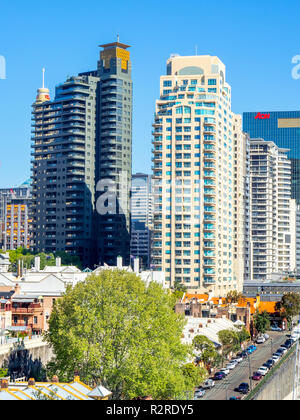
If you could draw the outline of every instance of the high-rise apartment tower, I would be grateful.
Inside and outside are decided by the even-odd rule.
[[[247,149],[247,137],[242,135],[241,124],[231,110],[231,88],[226,81],[226,68],[219,58],[210,56],[172,56],[167,63],[167,74],[160,79],[160,97],[156,103],[153,137],[153,160],[154,194],[155,198],[153,248],[152,255],[155,268],[166,272],[166,279],[172,287],[176,281],[185,284],[190,291],[211,292],[222,296],[232,289],[242,290],[244,275],[244,250],[243,239],[245,233],[243,221],[247,183],[247,167],[237,159],[246,157]],[[237,144],[242,138],[242,145]]]

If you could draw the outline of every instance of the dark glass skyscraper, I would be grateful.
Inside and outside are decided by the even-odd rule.
[[[33,107],[32,167],[33,195],[32,215],[33,223],[33,250],[48,252],[64,251],[79,256],[85,265],[92,266],[99,263],[115,264],[119,255],[129,264],[130,250],[130,198],[132,139],[132,87],[130,54],[127,50],[129,46],[118,42],[103,45],[97,69],[71,77],[56,88],[54,101],[50,100],[49,90],[44,87],[38,90],[38,95]],[[106,190],[99,187],[99,180],[104,184],[110,182],[114,185],[116,207],[113,211],[99,214],[97,203],[98,199]]]
[[[98,115],[99,127],[97,143],[97,165],[96,172],[98,181],[106,183],[109,179],[113,183],[116,193],[116,210],[103,215],[98,215],[98,236],[97,240],[100,262],[115,265],[117,256],[122,256],[125,264],[130,264],[130,191],[132,171],[132,87],[130,54],[128,50],[129,46],[118,42],[101,45],[102,49],[97,72],[100,79],[98,101]],[[101,194],[101,189],[97,189]]]
[[[96,142],[96,94],[99,78],[90,76],[69,77],[64,83],[56,87],[55,98],[52,102],[39,93],[36,101],[33,106],[34,131],[32,150],[33,159],[32,166],[33,192],[32,208],[33,250],[40,252],[51,252],[64,251],[79,257],[85,265],[92,265],[96,257],[92,252],[94,248],[94,229],[93,225],[95,204],[95,164]]]
[[[267,141],[273,141],[279,148],[289,149],[288,157],[291,161],[292,179],[292,198],[296,200],[299,205],[300,203],[300,111],[284,111],[280,112],[248,112],[243,114],[243,130],[250,135],[250,138],[255,139],[261,138]]]

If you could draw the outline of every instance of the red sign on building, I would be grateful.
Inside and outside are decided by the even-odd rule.
[[[263,120],[266,119],[270,119],[270,114],[266,114],[258,113],[255,118],[255,119],[259,119]]]

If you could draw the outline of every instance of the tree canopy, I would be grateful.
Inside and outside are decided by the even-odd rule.
[[[268,312],[265,311],[261,313],[258,311],[257,310],[254,316],[254,326],[258,333],[265,333],[269,328],[270,330],[270,317],[268,313]]]
[[[300,311],[300,297],[298,294],[291,292],[292,293],[287,293],[283,295],[282,299],[279,306],[283,310],[283,314],[282,315],[287,318],[288,321],[290,322],[294,316],[299,315]]]
[[[67,253],[63,251],[60,251],[53,253],[48,254],[44,253],[36,253],[29,250],[21,247],[14,250],[9,251],[10,262],[12,271],[17,271],[17,264],[19,260],[23,261],[24,267],[30,269],[34,264],[34,258],[39,255],[40,259],[40,268],[44,269],[46,265],[49,266],[54,266],[56,263],[56,258],[59,257],[61,258],[62,265],[72,265],[76,266],[81,269],[83,268],[80,258]]]
[[[91,275],[83,282],[78,283],[73,289],[69,287],[64,295],[55,305],[49,321],[49,330],[45,335],[54,352],[55,357],[48,366],[49,377],[55,374],[62,380],[67,381],[72,379],[74,371],[78,371],[80,376],[86,383],[101,384],[112,392],[115,399],[129,399],[149,395],[156,399],[181,398],[194,387],[189,375],[185,374],[183,367],[191,357],[191,347],[182,344],[181,339],[185,318],[174,313],[174,295],[153,282],[147,287],[143,281],[132,272],[106,270],[99,275]]]
[[[240,329],[242,330],[223,330],[218,333],[218,337],[222,346],[222,354],[227,357],[230,353],[234,353],[240,350],[241,348],[241,344],[246,341],[249,340],[250,336],[249,332],[244,328]]]
[[[242,293],[235,290],[228,292],[225,299],[227,304],[238,303],[240,299],[244,298],[243,293]]]
[[[204,363],[208,368],[215,365],[216,361],[220,360],[218,359],[218,353],[215,347],[215,344],[205,336],[201,335],[199,335],[193,338],[193,345],[195,349],[199,352],[199,357],[200,361]]]

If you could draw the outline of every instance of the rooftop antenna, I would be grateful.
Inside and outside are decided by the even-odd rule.
[[[43,75],[43,83],[42,87],[44,90],[45,84],[45,68],[42,69]]]
[[[117,42],[119,43],[120,42],[120,38],[118,33],[117,38]]]

